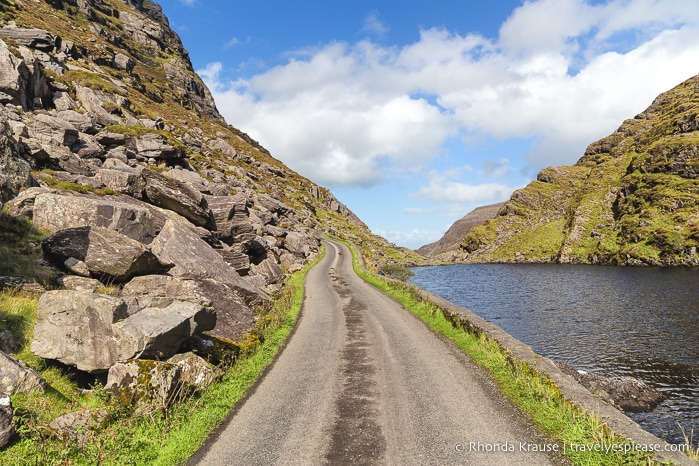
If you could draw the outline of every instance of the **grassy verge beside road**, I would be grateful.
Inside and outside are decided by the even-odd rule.
[[[559,450],[575,465],[637,465],[654,464],[651,453],[635,450],[632,443],[616,435],[598,418],[565,399],[560,390],[549,378],[509,354],[496,341],[455,326],[446,318],[441,308],[432,302],[421,297],[411,285],[395,280],[389,280],[365,270],[359,265],[356,250],[349,244],[352,251],[355,271],[362,279],[398,301],[409,311],[426,323],[432,330],[445,336],[460,348],[478,364],[490,372],[502,391],[519,409],[528,414],[541,431],[559,446]],[[604,451],[595,451],[597,444]]]

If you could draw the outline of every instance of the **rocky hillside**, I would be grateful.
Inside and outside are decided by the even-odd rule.
[[[61,272],[60,287],[41,296],[32,350],[35,354],[91,372],[105,372],[117,362],[133,358],[160,359],[173,355],[184,340],[203,333],[233,343],[255,332],[255,317],[290,274],[318,255],[321,234],[337,236],[360,245],[368,265],[416,260],[418,256],[371,234],[366,226],[328,191],[290,170],[249,137],[223,120],[206,86],[193,70],[186,50],[157,4],[147,0],[0,0],[0,198],[4,219],[25,216],[49,236],[41,245],[46,259]],[[77,325],[85,330],[78,335],[74,330]]]
[[[534,182],[513,194],[496,218],[472,230],[462,241],[463,258],[472,261],[579,263],[630,265],[699,265],[697,249],[699,245],[699,77],[693,77],[656,98],[650,107],[632,119],[626,120],[616,132],[590,145],[581,159],[573,166],[551,167],[541,171]]]
[[[452,262],[458,259],[461,242],[464,236],[469,233],[471,229],[482,224],[487,220],[494,218],[504,203],[498,203],[479,207],[470,212],[465,216],[454,223],[440,239],[436,242],[425,245],[415,251],[419,254],[434,261]]]

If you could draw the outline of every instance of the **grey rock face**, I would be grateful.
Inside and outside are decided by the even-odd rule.
[[[5,27],[0,29],[0,36],[10,38],[14,40],[18,43],[27,47],[40,50],[46,52],[51,52],[60,44],[60,40],[47,31],[39,29],[27,29],[19,28]]]
[[[115,198],[51,193],[43,193],[36,196],[34,204],[33,215],[34,225],[38,228],[43,228],[53,232],[70,228],[86,226],[100,226],[109,228],[144,244],[148,244],[155,238],[165,222],[166,216],[149,205],[127,197],[119,197]]]
[[[13,407],[10,398],[7,394],[0,392],[0,448],[1,448],[8,444],[14,432],[13,415]]]
[[[152,252],[163,262],[175,263],[175,267],[168,272],[173,276],[182,278],[199,279],[212,279],[228,285],[239,296],[247,303],[254,306],[270,299],[266,294],[248,283],[229,266],[225,262],[222,257],[188,228],[178,222],[169,219],[165,224],[161,232],[151,245]]]
[[[216,226],[215,231],[218,238],[225,243],[231,245],[236,245],[238,250],[246,248],[248,244],[255,238],[255,232],[251,223],[248,207],[249,200],[247,196],[240,194],[233,196],[206,196],[207,203],[212,212]]]
[[[155,133],[149,133],[137,138],[133,142],[133,150],[145,159],[153,158],[154,159],[169,159],[180,158],[184,155],[183,151],[167,143],[163,137]]]
[[[122,288],[122,297],[128,306],[130,314],[147,307],[165,307],[177,300],[193,302],[212,307],[216,314],[216,326],[206,334],[224,338],[231,341],[237,341],[247,331],[255,327],[255,320],[249,307],[235,293],[228,285],[212,279],[185,279],[160,275],[148,275],[134,278]]]
[[[92,276],[97,277],[108,282],[121,283],[137,275],[144,275],[166,272],[172,265],[161,263],[145,245],[113,230],[102,227],[78,227],[58,231],[45,240],[42,245],[45,255],[56,264],[62,266],[68,258],[78,259],[86,264]]]
[[[136,358],[160,358],[173,356],[182,343],[193,335],[212,329],[216,321],[213,309],[194,303],[177,301],[163,308],[149,307],[130,316],[127,311],[127,305],[122,299],[88,292],[58,290],[45,293],[40,298],[31,351],[42,358],[54,359],[87,372],[104,372],[118,362]]]
[[[16,156],[17,151],[10,128],[4,113],[0,109],[0,166],[3,170],[0,170],[0,204],[13,198],[19,193],[20,188],[27,186],[31,184],[31,167],[26,161]]]
[[[46,382],[38,373],[21,362],[0,351],[0,391],[12,395],[20,393],[28,393],[36,391],[44,392]]]
[[[143,173],[146,180],[145,193],[149,201],[155,205],[175,212],[183,216],[195,225],[203,227],[211,227],[213,223],[213,218],[205,197],[188,183],[169,179],[154,173],[149,173],[147,169]]]

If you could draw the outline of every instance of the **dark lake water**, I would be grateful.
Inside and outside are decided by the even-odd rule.
[[[538,353],[566,363],[576,368],[607,375],[636,377],[668,395],[668,399],[650,413],[632,413],[628,415],[649,431],[673,443],[685,443],[679,425],[688,433],[694,430],[695,443],[699,435],[699,268],[645,268],[528,264],[477,264],[414,268],[415,275],[411,282],[491,321],[516,338],[530,345]]]

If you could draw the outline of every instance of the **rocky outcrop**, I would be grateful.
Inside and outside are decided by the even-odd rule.
[[[87,226],[61,230],[55,233],[45,240],[42,245],[45,255],[59,267],[65,267],[66,261],[70,259],[76,259],[84,263],[89,271],[90,276],[98,277],[108,283],[122,283],[137,275],[145,275],[157,273],[165,273],[173,264],[161,262],[150,250],[147,246],[139,242],[108,228]]]
[[[270,299],[267,295],[240,277],[209,245],[198,237],[189,229],[183,225],[173,220],[167,220],[161,232],[151,245],[151,250],[161,261],[175,265],[169,272],[171,276],[193,279],[212,279],[228,285],[237,294],[252,305],[257,305]]]
[[[82,1],[16,2],[0,19],[0,198],[10,215],[31,217],[35,227],[52,234],[42,245],[46,258],[66,274],[58,281],[65,289],[46,293],[41,299],[32,352],[90,372],[107,371],[114,363],[134,358],[161,358],[175,353],[184,341],[202,332],[230,343],[255,334],[254,312],[264,312],[272,294],[280,290],[290,272],[300,269],[318,254],[322,231],[370,244],[377,257],[386,244],[328,192],[285,167],[248,135],[228,125],[218,112],[208,89],[194,71],[187,53],[159,7],[151,1]]]
[[[536,180],[523,189],[514,192],[497,217],[474,229],[462,239],[462,251],[469,261],[582,263],[597,264],[673,266],[678,265],[699,266],[699,197],[699,146],[696,135],[699,110],[699,76],[695,76],[658,97],[649,108],[632,119],[626,120],[615,133],[590,145],[583,156],[573,167],[548,167],[539,173]]]
[[[31,185],[33,181],[30,172],[31,168],[28,162],[16,156],[17,150],[16,145],[13,140],[11,130],[4,112],[0,109],[0,166],[2,169],[0,172],[0,206],[5,202],[17,196],[21,188],[26,187]]]
[[[227,285],[212,278],[185,279],[160,275],[150,276],[136,277],[124,286],[121,296],[130,308],[134,307],[139,308],[154,306],[158,307],[167,306],[175,300],[188,301],[210,305],[215,311],[217,320],[215,328],[207,332],[207,334],[223,338],[228,341],[237,341],[248,331],[257,327],[250,307]]]
[[[215,328],[215,314],[211,308],[190,302],[175,301],[164,307],[129,308],[122,299],[88,292],[72,291],[49,291],[40,297],[33,340],[31,344],[32,352],[42,357],[57,360],[87,372],[105,372],[117,362],[135,358],[156,359],[174,355],[182,343],[194,335]]]
[[[576,369],[557,361],[553,362],[566,373],[572,376],[582,385],[596,395],[625,412],[638,412],[651,411],[667,397],[663,394],[637,378],[627,376],[623,377],[610,377]]]

